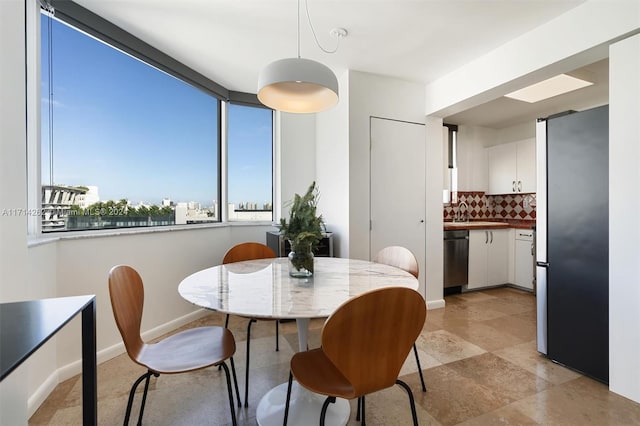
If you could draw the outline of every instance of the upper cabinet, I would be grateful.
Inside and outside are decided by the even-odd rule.
[[[487,192],[488,182],[488,164],[486,148],[490,143],[498,139],[498,132],[494,129],[484,128],[476,126],[459,125],[457,139],[457,143],[458,191],[467,192]]]
[[[488,194],[532,193],[536,191],[536,159],[535,138],[494,146],[487,148],[489,168],[489,187]]]

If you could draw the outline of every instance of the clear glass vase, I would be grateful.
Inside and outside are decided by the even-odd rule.
[[[291,251],[288,256],[289,275],[293,277],[300,278],[309,277],[313,275],[314,267],[314,255],[310,244],[303,245],[291,245]]]

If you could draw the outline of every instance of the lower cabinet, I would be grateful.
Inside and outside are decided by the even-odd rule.
[[[534,257],[532,242],[533,243],[533,230],[521,230],[517,229],[515,233],[515,280],[514,284],[518,286],[533,291],[534,267],[533,265]]]
[[[491,286],[501,285],[508,282],[509,234],[509,229],[484,229],[482,230],[470,230],[469,237],[469,260],[468,289],[476,289]]]

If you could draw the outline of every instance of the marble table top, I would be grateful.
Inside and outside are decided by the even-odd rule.
[[[295,278],[288,276],[288,258],[254,260],[221,265],[202,270],[187,277],[180,283],[178,289],[181,296],[188,301],[200,307],[231,314],[259,318],[320,318],[329,316],[342,303],[353,297],[373,289],[392,286],[408,287],[414,289],[418,289],[418,280],[410,274],[400,269],[383,264],[360,260],[323,257],[315,257],[313,278]]]

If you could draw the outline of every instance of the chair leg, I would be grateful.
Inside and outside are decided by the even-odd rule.
[[[145,384],[142,400],[140,409],[139,418],[137,424],[138,426],[142,426],[142,421],[146,400],[151,375],[148,375],[146,379]],[[158,375],[159,374],[153,373],[152,374],[157,377]]]
[[[151,374],[146,376],[145,386],[142,399],[141,405],[138,422],[137,425],[140,426],[142,425],[142,420],[145,406],[146,402],[146,398],[148,393],[148,389],[151,375],[155,377],[159,377],[159,373],[151,372],[150,371]]]
[[[360,397],[359,397],[357,401],[357,410],[356,421],[362,421],[362,425],[365,425],[366,422],[365,417],[365,397],[364,395]]]
[[[275,321],[276,335],[276,351],[279,351],[279,320],[277,320]]]
[[[417,348],[415,343],[414,342],[413,348],[416,360],[418,370],[421,381],[422,389],[423,392],[426,392],[426,388],[422,370],[421,367],[418,353]]]
[[[404,382],[398,379],[395,383],[403,387],[407,392],[409,397],[412,414],[413,421],[413,425],[416,426],[418,425],[417,416],[413,394],[409,386]]]
[[[127,426],[129,422],[135,391],[140,383],[144,380],[148,380],[153,373],[151,371],[147,371],[134,382],[130,391],[128,402],[126,410],[124,422],[124,426]]]
[[[245,407],[248,407],[248,398],[249,376],[250,350],[250,334],[251,326],[256,320],[254,319],[250,319],[247,329],[246,357],[245,383],[245,401],[244,403]]]
[[[322,406],[320,420],[320,426],[324,426],[325,422],[326,412],[330,403],[335,403],[336,399],[336,397],[330,396],[328,396],[325,400]]]
[[[230,360],[233,378],[235,386],[236,393],[238,401],[238,406],[241,407],[242,403],[240,397],[238,384],[236,372],[235,365],[233,357],[230,357]],[[221,368],[221,365],[218,365],[219,369]]]
[[[237,420],[236,418],[233,398],[233,393],[232,389],[230,376],[228,367],[227,366],[224,362],[219,365],[224,369],[226,378],[228,393],[229,398],[232,421],[233,426],[237,426]]]
[[[286,398],[285,407],[284,417],[283,426],[287,426],[288,418],[288,413],[290,404],[290,400],[292,385],[293,377],[291,372],[290,372],[288,381],[288,385]]]
[[[224,327],[228,329],[229,318],[229,314],[226,314],[225,324]],[[218,371],[220,371],[222,367],[220,366],[222,365],[218,365]]]
[[[365,395],[364,395],[360,398],[362,398],[361,409],[362,414],[361,417],[361,424],[362,426],[366,426],[366,414],[365,405],[366,407],[365,401],[366,403]]]

